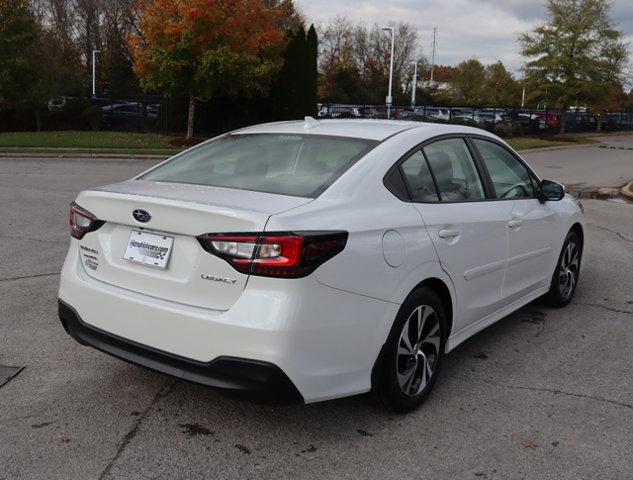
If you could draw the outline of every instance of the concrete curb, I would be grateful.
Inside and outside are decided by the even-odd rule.
[[[620,191],[621,195],[628,199],[633,201],[633,182],[629,183],[623,187],[622,187]]]
[[[75,153],[71,152],[67,153],[31,153],[9,152],[0,152],[0,158],[68,158],[72,159],[83,158],[99,158],[122,159],[149,160],[163,160],[171,157],[172,155],[139,154],[119,154],[97,153]]]

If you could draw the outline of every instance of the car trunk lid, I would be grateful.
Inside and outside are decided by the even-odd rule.
[[[129,181],[80,193],[76,201],[81,206],[106,223],[95,232],[88,233],[80,242],[79,248],[83,266],[88,275],[100,281],[136,292],[187,305],[223,311],[228,309],[237,301],[249,277],[237,271],[224,260],[205,251],[198,242],[197,236],[206,233],[227,233],[262,232],[270,216],[308,203],[312,199],[216,187],[155,182],[140,180]],[[123,258],[129,255],[128,247],[133,238],[142,238],[145,246],[154,241],[171,244],[164,269]],[[132,213],[140,210],[147,212],[151,218],[146,222],[139,222]]]

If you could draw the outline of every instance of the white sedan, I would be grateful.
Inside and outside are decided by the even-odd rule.
[[[71,243],[62,273],[59,294],[59,315],[65,329],[75,340],[130,362],[234,394],[276,403],[314,402],[371,391],[390,409],[407,412],[419,406],[434,387],[445,355],[470,336],[544,294],[551,305],[564,306],[572,300],[581,271],[585,226],[579,204],[557,183],[540,179],[507,144],[492,134],[470,127],[389,121],[353,120],[307,120],[254,126],[220,136],[184,152],[130,180],[80,193],[70,208]]]

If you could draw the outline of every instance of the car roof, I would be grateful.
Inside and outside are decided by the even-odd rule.
[[[415,129],[420,131],[421,136],[433,136],[448,133],[472,133],[471,129],[462,126],[441,124],[425,123],[409,121],[364,119],[331,119],[321,120],[309,119],[305,121],[296,121],[269,123],[245,128],[233,133],[236,134],[268,134],[272,133],[285,134],[310,134],[326,136],[334,136],[356,138],[379,141],[383,141],[402,132]]]

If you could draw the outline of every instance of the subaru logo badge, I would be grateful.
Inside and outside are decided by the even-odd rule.
[[[138,222],[145,223],[149,222],[151,220],[151,216],[150,213],[145,210],[141,209],[135,209],[132,214],[133,216]]]

